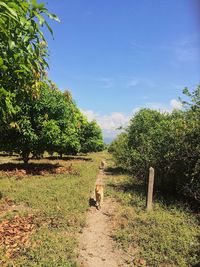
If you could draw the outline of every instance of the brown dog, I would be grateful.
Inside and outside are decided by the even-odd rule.
[[[101,160],[100,164],[99,169],[103,169],[102,170],[106,168],[107,165],[105,160]]]
[[[95,193],[96,203],[97,209],[100,209],[101,207],[102,201],[103,203],[104,191],[104,185],[101,183],[97,184],[96,183],[95,189]]]

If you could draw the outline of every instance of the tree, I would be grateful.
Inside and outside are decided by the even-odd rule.
[[[1,104],[0,109],[0,144],[2,150],[15,151],[21,154],[25,163],[27,163],[31,152],[35,155],[42,154],[46,149],[50,152],[58,152],[62,157],[62,154],[75,154],[79,152],[82,146],[84,151],[100,150],[102,146],[102,138],[101,131],[95,123],[88,123],[83,116],[73,100],[69,91],[63,93],[59,91],[55,84],[48,80],[46,76],[46,70],[48,66],[46,59],[48,55],[48,47],[41,28],[45,25],[52,34],[51,28],[43,16],[46,15],[50,18],[59,21],[55,15],[48,12],[43,3],[38,3],[37,0],[18,0],[14,1],[10,0],[4,0],[4,2],[0,1],[0,27],[1,31],[0,40],[0,100]],[[84,142],[87,142],[87,150]]]
[[[24,93],[23,97],[20,102],[16,105],[16,112],[13,114],[11,123],[6,127],[1,128],[0,144],[4,150],[17,152],[21,154],[25,163],[27,164],[30,153],[36,155],[42,154],[45,150],[54,152],[55,151],[59,153],[63,152],[67,153],[69,148],[78,151],[79,147],[79,141],[78,136],[75,132],[76,126],[74,123],[72,104],[67,101],[62,92],[61,92],[56,88],[49,84],[43,83],[42,89],[38,98],[34,100],[29,93]]]
[[[47,65],[46,58],[48,54],[47,43],[41,30],[41,26],[46,25],[52,34],[51,29],[47,22],[44,18],[44,14],[58,21],[60,20],[53,14],[50,14],[43,3],[38,4],[36,0],[29,1],[23,0],[10,1],[12,0],[4,0],[4,2],[0,2],[0,12],[1,16],[0,25],[1,30],[0,41],[0,86],[6,90],[12,92],[16,90],[27,91],[31,91],[35,96],[38,93],[40,82],[45,76],[45,72]]]
[[[38,97],[41,84],[46,78],[46,69],[48,66],[46,59],[48,55],[48,48],[41,27],[45,25],[52,34],[52,30],[43,15],[46,15],[51,18],[58,21],[60,20],[53,14],[50,14],[43,3],[39,3],[35,0],[28,1],[24,0],[5,0],[0,2],[0,28],[1,32],[0,37],[0,101],[1,105],[0,110],[0,120],[1,124],[0,127],[7,127],[12,121],[12,115],[15,115],[17,107],[17,102],[26,97],[26,93],[29,92],[31,96],[35,98]]]
[[[80,139],[81,149],[80,151],[84,153],[90,152],[94,152],[101,151],[104,149],[104,145],[103,141],[102,132],[100,128],[95,121],[89,122],[87,122],[87,120],[83,118],[82,120],[80,132]]]
[[[43,3],[39,3],[35,0],[28,1],[24,0],[18,0],[14,1],[10,0],[5,0],[0,2],[0,16],[1,14],[0,25],[1,32],[0,39],[0,100],[1,104],[0,111],[0,131],[2,135],[1,139],[3,140],[7,136],[14,138],[18,130],[17,136],[21,136],[20,142],[15,147],[19,146],[23,151],[22,153],[25,161],[27,161],[27,155],[37,141],[37,139],[26,111],[25,110],[33,99],[38,97],[41,86],[46,79],[46,75],[45,71],[48,66],[46,59],[48,53],[47,44],[40,28],[45,24],[51,33],[53,33],[47,22],[43,16],[44,14],[55,20],[59,21],[57,17],[53,14],[50,14]],[[13,148],[13,142],[9,145],[5,139],[2,146]],[[21,106],[21,101],[24,105],[24,107]],[[27,142],[30,146],[26,146]]]
[[[130,159],[129,154],[128,143],[127,134],[126,132],[122,132],[116,137],[109,146],[108,148],[108,152],[113,154],[116,164],[120,167],[125,168],[123,169],[128,169],[129,167],[129,162],[126,160]],[[128,152],[128,156],[127,154]]]
[[[156,169],[156,176],[155,181],[158,190],[177,194],[189,197],[198,202],[200,201],[200,184],[199,180],[200,170],[200,125],[199,121],[200,115],[200,87],[190,93],[187,88],[182,92],[190,99],[187,101],[182,101],[184,109],[180,111],[174,111],[171,113],[161,113],[155,110],[145,109],[140,110],[131,120],[129,126],[124,134],[119,136],[112,144],[110,149],[119,165],[130,171],[134,175],[144,180],[147,175],[149,167],[152,166]]]
[[[63,154],[74,155],[78,153],[79,151],[84,152],[99,151],[103,149],[103,143],[101,130],[98,125],[94,122],[89,123],[79,110],[72,98],[71,94],[67,92],[62,93],[54,84],[43,82],[38,99],[33,99],[32,97],[28,92],[24,92],[23,97],[15,106],[15,112],[12,116],[12,121],[5,127],[0,128],[0,143],[2,150],[20,153],[25,163],[27,163],[31,152],[34,156],[41,156],[45,150],[51,153],[56,152],[62,157]],[[16,99],[18,98],[17,92],[20,95],[20,91],[16,92]]]
[[[187,87],[183,91],[184,95],[190,99],[187,101],[181,101],[187,111],[186,116],[186,121],[187,129],[185,133],[185,145],[184,147],[186,151],[185,155],[188,163],[188,167],[186,173],[187,177],[188,177],[187,181],[184,186],[183,190],[185,195],[189,196],[199,202],[200,202],[200,178],[199,180],[200,174],[200,125],[199,121],[200,115],[200,85],[193,91],[191,93]]]

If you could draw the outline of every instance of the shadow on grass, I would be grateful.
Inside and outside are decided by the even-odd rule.
[[[140,196],[138,197],[144,198],[146,197],[147,187],[144,181],[140,180],[130,176],[130,173],[129,173],[125,170],[122,168],[117,167],[117,168],[110,167],[105,170],[105,172],[106,174],[114,176],[117,175],[123,175],[121,174],[129,175],[129,177],[130,177],[128,181],[125,181],[117,183],[113,183],[111,182],[107,184],[109,187],[114,189],[114,190],[119,192],[120,191],[122,192],[131,194],[132,196],[135,195]],[[134,203],[134,199],[133,197],[133,201]]]
[[[18,154],[14,154],[13,152],[13,154],[5,153],[0,153],[0,157],[15,157],[20,156]]]
[[[124,183],[112,184],[107,184],[110,186],[118,190],[126,192],[133,192],[131,191],[137,192],[141,194],[141,193],[145,192],[145,188],[146,188],[144,183],[140,180],[136,179],[137,178],[132,177],[132,180],[130,173],[124,169],[120,167],[110,167],[105,169],[105,174],[112,175],[112,176],[117,175],[127,175],[130,177],[129,181],[123,182]]]
[[[125,193],[130,193],[131,195],[135,195],[146,198],[146,185],[142,183],[136,183],[135,181],[131,182],[132,181],[121,184],[123,183],[118,184],[108,183],[108,186],[112,188],[117,191],[121,191]]]
[[[146,205],[146,197],[145,188],[144,184],[140,183],[135,183],[135,181],[127,181],[127,182],[115,184],[111,183],[108,184],[108,186],[116,192],[120,192],[124,194],[120,196],[120,201],[125,201],[127,194],[128,196],[127,200],[129,204],[130,205],[136,208],[136,207],[140,209],[145,209]]]
[[[128,174],[128,172],[124,169],[120,167],[109,167],[104,170],[105,174],[113,175]]]
[[[89,200],[89,204],[90,208],[91,206],[96,207],[96,200],[94,198],[90,198]]]
[[[9,172],[16,172],[25,171],[25,174],[30,175],[40,175],[42,172],[55,173],[56,169],[62,166],[59,164],[38,163],[32,163],[28,164],[20,163],[3,163],[5,164],[0,164],[0,171]],[[15,175],[15,173],[12,174]]]
[[[48,157],[44,157],[44,159],[53,160],[59,160],[70,161],[77,160],[88,161],[92,161],[92,158],[88,158],[80,156],[63,156],[62,158],[58,156],[50,156]]]
[[[57,160],[70,161],[88,161],[92,162],[93,161],[92,158],[88,158],[79,156],[63,156],[62,158],[58,156],[49,156],[45,157],[37,158],[33,157],[28,160],[40,161],[41,160],[55,160],[59,161]],[[12,160],[16,161],[22,161],[24,160],[20,157],[18,157]],[[30,162],[29,164],[31,164]]]

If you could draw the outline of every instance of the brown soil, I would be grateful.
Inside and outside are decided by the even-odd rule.
[[[112,230],[112,218],[115,213],[115,202],[109,198],[105,198],[102,206],[101,210],[97,210],[95,206],[91,206],[88,212],[86,222],[86,226],[83,230],[82,234],[80,235],[79,250],[78,252],[79,256],[78,260],[81,266],[86,267],[116,267],[121,266],[125,267],[128,266],[126,262],[126,255],[119,249],[114,241],[111,236]],[[106,175],[101,170],[97,178],[97,182],[105,182]],[[91,201],[94,197],[94,192],[90,199],[90,203],[96,203]]]

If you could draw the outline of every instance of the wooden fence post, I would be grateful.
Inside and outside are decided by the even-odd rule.
[[[147,203],[147,211],[148,211],[152,210],[153,194],[154,178],[154,168],[150,167],[149,170],[149,175],[148,188]]]

